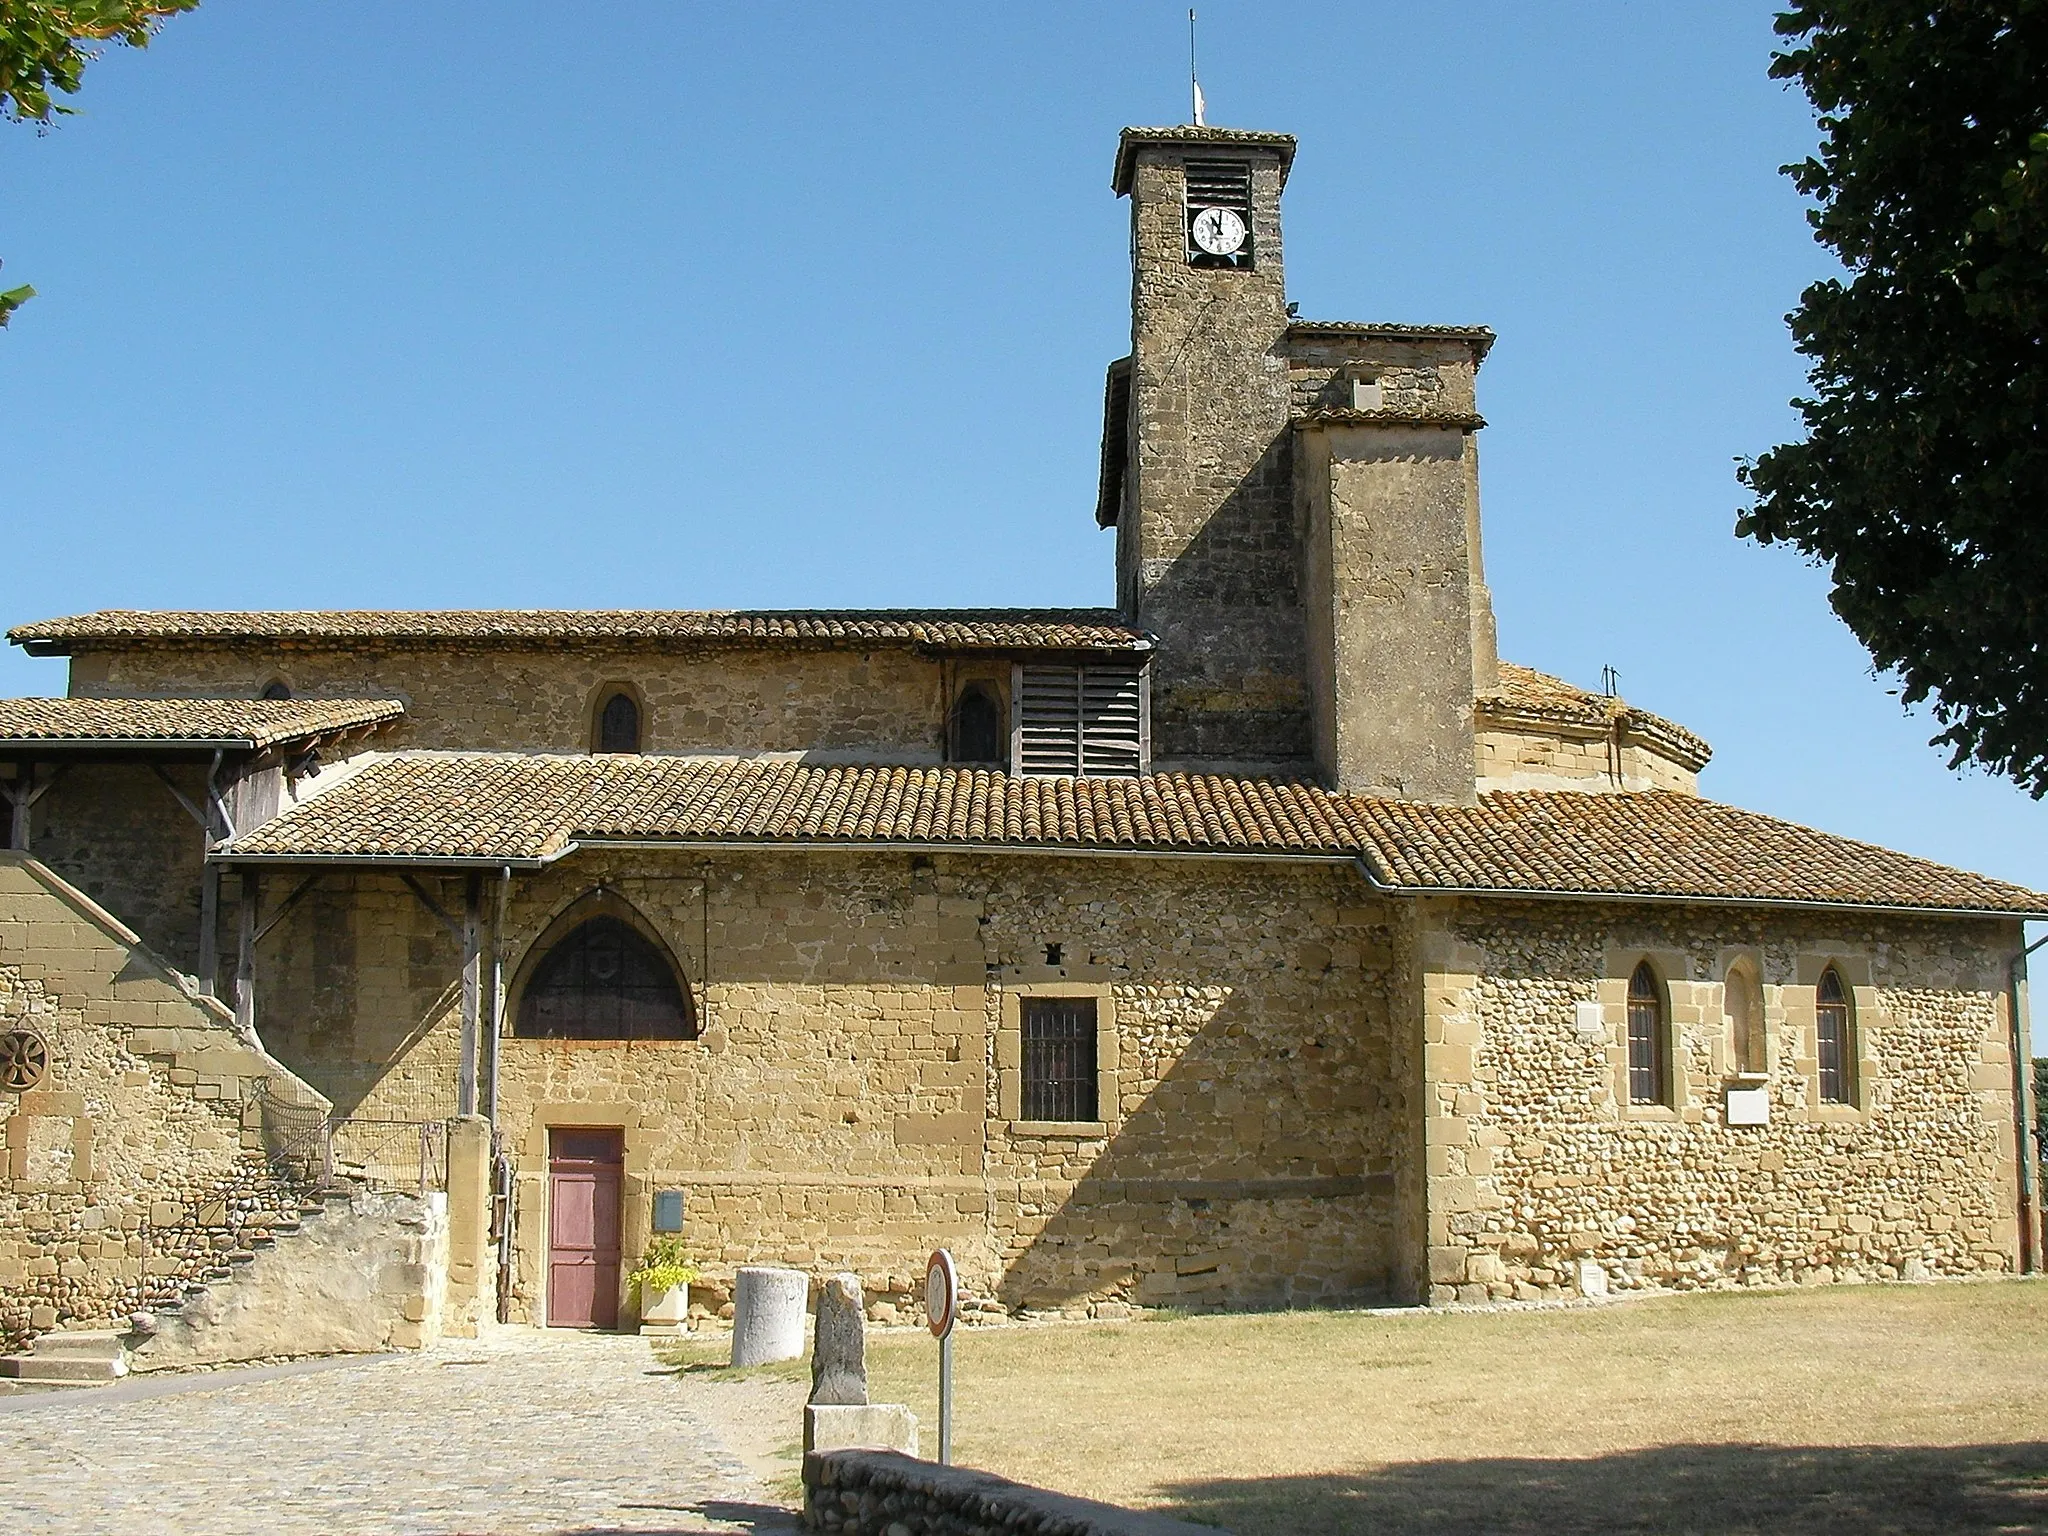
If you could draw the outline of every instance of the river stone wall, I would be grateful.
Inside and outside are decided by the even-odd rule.
[[[1216,1536],[1215,1528],[1048,1491],[973,1469],[942,1465],[884,1451],[809,1452],[804,1459],[804,1530],[841,1536]]]
[[[1431,1083],[1426,1116],[1430,1299],[1440,1303],[1555,1297],[1574,1290],[1580,1261],[1596,1264],[1610,1289],[1710,1287],[2001,1274],[2017,1266],[2018,1234],[2006,965],[2022,945],[2017,924],[1676,908],[1468,903],[1426,910],[1417,942]],[[1625,1041],[1628,976],[1647,959],[1664,985],[1676,1083],[1668,1106],[1628,1103]],[[1816,1064],[1814,989],[1832,964],[1852,996],[1853,1084],[1850,1103],[1822,1103]],[[1730,965],[1747,964],[1761,984],[1767,1072],[1740,1084],[1725,991]],[[1761,1087],[1769,1103],[1766,1125],[1730,1124],[1729,1088]]]

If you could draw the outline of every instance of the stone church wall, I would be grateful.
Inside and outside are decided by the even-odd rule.
[[[1431,1299],[1446,1302],[1565,1294],[1582,1259],[1598,1264],[1610,1286],[1684,1288],[2005,1273],[2018,1261],[2006,964],[2021,945],[2016,925],[1660,907],[1466,904],[1417,918],[1430,1101],[1426,1108]],[[1666,984],[1676,1084],[1671,1108],[1627,1103],[1626,1004],[1629,973],[1646,958]],[[1767,1039],[1767,1125],[1728,1124],[1724,1096],[1735,1062],[1723,991],[1729,965],[1740,959],[1756,969]],[[1832,962],[1853,996],[1854,1103],[1821,1103],[1815,1057],[1815,985]]]
[[[514,1315],[536,1317],[543,1304],[547,1130],[557,1126],[623,1128],[627,1265],[643,1244],[655,1189],[687,1191],[686,1241],[719,1279],[744,1261],[858,1270],[872,1292],[910,1291],[932,1245],[951,1245],[974,1289],[1014,1305],[1080,1311],[1132,1301],[1194,1305],[1301,1302],[1382,1292],[1392,1271],[1394,1126],[1407,1109],[1388,1053],[1388,918],[1343,866],[766,852],[711,859],[708,903],[697,857],[591,855],[513,885],[506,945],[508,977],[566,907],[602,883],[662,937],[697,991],[703,1036],[692,1042],[501,1041],[500,1129],[519,1170]],[[452,1114],[458,1045],[458,956],[453,942],[395,878],[332,877],[289,917],[259,971],[259,1023],[275,1049],[353,1115],[397,1120]],[[1036,991],[1092,995],[1115,1030],[1102,1055],[1102,1122],[1054,1127],[1015,1119],[1015,998]],[[451,880],[436,898],[453,911],[460,888]]]
[[[607,685],[626,684],[642,702],[644,751],[845,754],[907,762],[939,762],[943,758],[946,665],[939,659],[896,650],[707,650],[679,653],[645,649],[430,649],[330,651],[253,647],[231,650],[148,650],[93,652],[72,658],[70,691],[77,696],[253,696],[275,679],[303,697],[400,698],[409,716],[379,747],[583,752],[591,746],[594,712]]]
[[[48,1076],[24,1091],[0,1090],[0,1349],[65,1322],[115,1319],[179,1292],[271,1227],[296,1218],[299,1193],[268,1155],[280,1129],[318,1128],[327,1107],[278,1063],[247,1044],[218,1005],[196,998],[106,912],[19,853],[0,855],[0,1031],[27,1025],[49,1044]]]
[[[1603,734],[1589,735],[1561,730],[1549,731],[1482,724],[1476,736],[1476,791],[1563,790],[1594,792],[1665,790],[1688,794],[1698,794],[1698,774],[1638,741],[1624,739],[1619,752],[1620,782],[1611,777],[1614,760],[1611,738]]]

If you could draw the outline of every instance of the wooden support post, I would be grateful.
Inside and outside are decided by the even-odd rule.
[[[12,797],[9,847],[24,852],[31,851],[31,814],[35,800],[36,764],[30,760],[19,764]]]
[[[218,946],[218,924],[221,874],[220,867],[209,860],[203,865],[200,898],[198,961],[198,981],[203,992],[210,996],[217,996]]]
[[[480,1028],[482,977],[482,875],[474,872],[466,878],[462,938],[463,955],[462,972],[460,1054],[458,1090],[458,1114],[466,1117],[476,1115],[478,1092],[478,1048]]]
[[[495,1127],[499,1094],[501,1039],[504,1033],[505,977],[504,973],[505,937],[512,873],[509,866],[501,871],[497,886],[492,926],[488,1000],[485,1115]]]
[[[237,1025],[253,1032],[255,1019],[254,979],[253,974],[259,877],[254,869],[245,869],[240,876],[240,892],[237,959],[235,979],[234,1006]]]

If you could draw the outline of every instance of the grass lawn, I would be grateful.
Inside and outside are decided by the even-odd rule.
[[[1591,1309],[1397,1316],[1308,1312],[1153,1320],[1128,1324],[961,1331],[956,1337],[955,1459],[1022,1480],[1224,1526],[1248,1536],[1350,1532],[2048,1531],[2048,1281],[1677,1296]],[[925,1333],[870,1333],[871,1396],[913,1405],[936,1452],[936,1345]]]

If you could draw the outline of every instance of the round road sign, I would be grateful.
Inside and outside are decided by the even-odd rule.
[[[944,1339],[952,1330],[957,1319],[959,1292],[957,1273],[949,1251],[942,1249],[933,1252],[929,1260],[925,1284],[925,1301],[928,1325],[935,1338]]]

